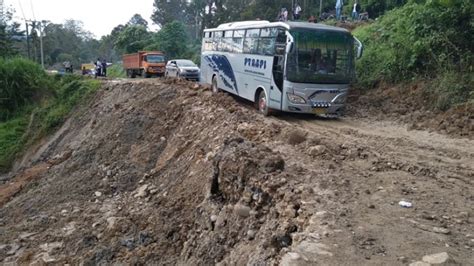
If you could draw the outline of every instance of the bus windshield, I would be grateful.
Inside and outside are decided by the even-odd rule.
[[[147,59],[146,57],[147,62],[152,63],[161,63],[165,62],[165,57],[162,55],[152,54],[147,55]]]
[[[353,46],[354,41],[352,37],[349,33],[333,31],[302,29],[296,29],[290,30],[290,33],[294,39],[294,45],[288,56],[287,67],[287,79],[292,82],[300,83],[346,84],[350,82],[354,73]]]

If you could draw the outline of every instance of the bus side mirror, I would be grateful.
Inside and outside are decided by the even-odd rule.
[[[363,46],[361,42],[355,37],[354,36],[354,40],[356,41],[357,52],[356,50],[356,58],[358,59],[362,57],[363,51]]]

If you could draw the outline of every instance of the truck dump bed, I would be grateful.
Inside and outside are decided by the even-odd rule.
[[[137,69],[141,67],[143,51],[138,53],[128,54],[123,55],[123,68],[126,69]]]

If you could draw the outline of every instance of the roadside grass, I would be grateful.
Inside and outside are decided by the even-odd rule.
[[[45,95],[38,101],[24,107],[16,112],[17,115],[6,121],[0,122],[0,173],[8,171],[11,167],[14,160],[31,145],[40,139],[46,136],[62,125],[66,120],[73,109],[88,99],[95,92],[100,88],[100,82],[96,80],[88,79],[78,76],[70,75],[62,76],[52,77],[52,92]]]
[[[14,159],[14,155],[21,151],[24,146],[25,141],[24,134],[28,125],[28,114],[25,113],[5,122],[0,123],[0,172],[2,172],[10,167]]]
[[[113,78],[125,78],[126,76],[126,74],[124,70],[123,71],[123,66],[120,64],[115,64],[107,68],[107,76]]]

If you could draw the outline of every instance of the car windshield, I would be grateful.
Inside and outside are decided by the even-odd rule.
[[[294,39],[294,46],[288,56],[287,69],[287,80],[298,83],[335,83],[344,84],[350,82],[354,74],[353,45],[354,40],[350,34],[345,32],[303,29],[296,29],[289,31]]]
[[[152,63],[161,63],[165,62],[165,57],[162,55],[156,55],[150,54],[152,55],[147,55],[147,62]]]
[[[191,61],[185,60],[187,61],[177,61],[177,65],[180,67],[196,67],[196,65]]]

